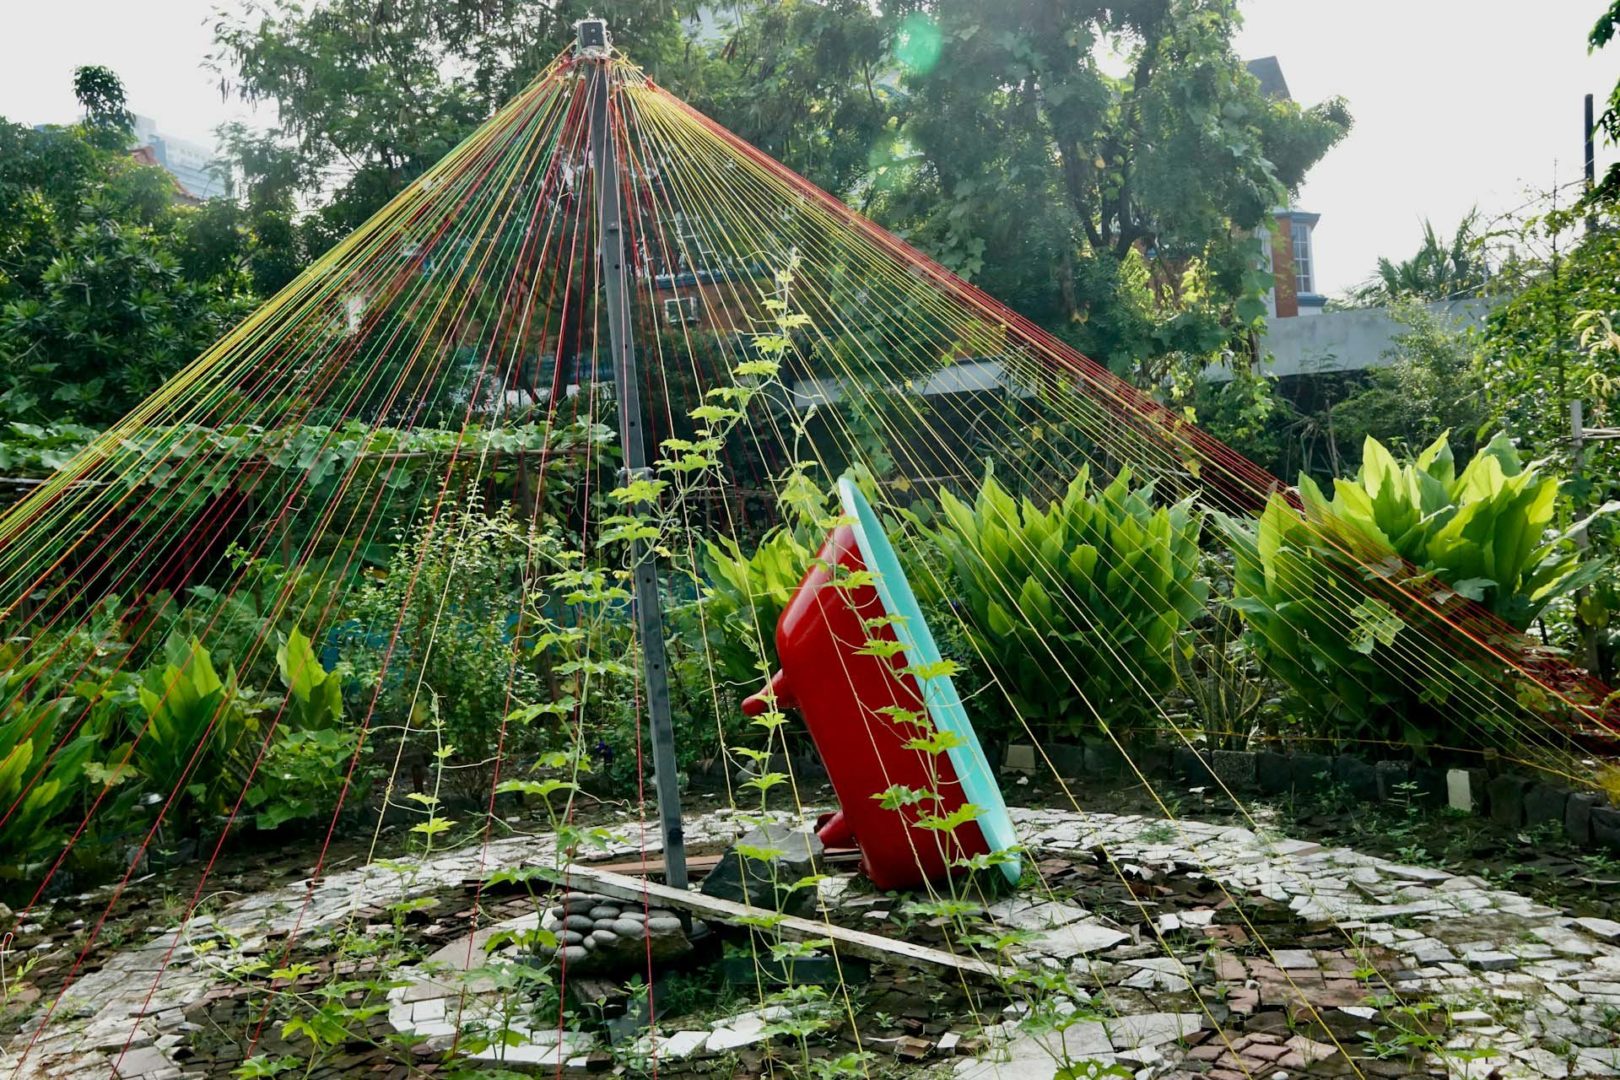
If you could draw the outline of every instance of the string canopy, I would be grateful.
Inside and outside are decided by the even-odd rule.
[[[236,831],[306,824],[314,883],[338,834],[378,835],[389,810],[422,814],[426,841],[453,825],[494,836],[514,799],[544,799],[570,851],[588,846],[574,793],[613,777],[652,821],[645,606],[636,571],[655,574],[676,760],[684,773],[715,760],[730,803],[750,808],[801,788],[791,763],[805,742],[786,709],[743,707],[776,666],[776,620],[842,514],[839,479],[864,493],[943,655],[938,670],[895,669],[913,680],[953,676],[963,712],[990,744],[1100,741],[1131,762],[1139,734],[1197,749],[1202,729],[1174,691],[1213,604],[1241,615],[1258,669],[1325,714],[1345,717],[1343,743],[1381,754],[1396,733],[1443,713],[1447,734],[1424,751],[1484,753],[1580,779],[1588,753],[1614,745],[1607,690],[1490,606],[1489,591],[1449,581],[1356,525],[1378,502],[1541,499],[1503,445],[1462,469],[1438,448],[1412,468],[1370,458],[1364,496],[1294,489],[705,117],[615,53],[597,60],[569,52],[418,181],[0,518],[0,619],[5,631],[0,721],[16,749],[0,763],[0,830],[40,830],[14,877],[26,913],[63,877],[98,870],[114,882],[109,911],[152,849],[190,832],[209,870]],[[626,425],[614,331],[634,342],[639,425]],[[1490,570],[1543,558],[1539,534],[1493,538]],[[622,312],[610,309],[604,225],[624,251]],[[864,719],[914,725],[924,753],[951,749],[922,714]],[[928,814],[928,791],[890,789],[896,812]],[[872,625],[853,649],[886,651],[895,637]],[[604,223],[603,177],[619,185]],[[1545,587],[1569,571],[1550,561]],[[205,868],[187,910],[208,890]]]

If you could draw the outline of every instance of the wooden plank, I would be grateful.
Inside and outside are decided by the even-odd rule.
[[[969,978],[1002,979],[1003,969],[969,956],[960,956],[930,947],[795,916],[784,916],[775,924],[775,930],[788,940],[831,939],[834,953],[842,952],[866,959],[922,970],[944,968]],[[539,876],[556,884],[565,884],[568,888],[597,893],[620,900],[647,901],[658,906],[683,909],[710,921],[730,923],[777,916],[770,910],[671,887],[667,885],[590,866],[577,864],[559,869],[540,868]]]
[[[662,856],[649,856],[645,861],[635,860],[582,864],[594,870],[638,876],[642,874],[661,877],[665,874],[665,864]],[[717,855],[688,855],[687,860],[687,868],[691,876],[700,876],[709,872],[719,863],[721,856]]]
[[[635,877],[643,875],[663,877],[665,868],[662,856],[649,856],[645,862],[634,860],[583,864],[594,870],[625,874]],[[861,856],[858,849],[832,849],[824,852],[817,861],[828,866],[852,866],[858,864]],[[699,877],[713,870],[721,862],[722,854],[687,855],[687,868],[690,876]]]

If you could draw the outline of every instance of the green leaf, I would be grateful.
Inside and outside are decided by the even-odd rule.
[[[877,801],[884,810],[897,810],[903,807],[915,805],[925,802],[940,802],[941,796],[936,792],[895,784],[880,792],[874,794],[870,797]]]
[[[411,832],[431,837],[443,832],[453,827],[453,822],[447,819],[439,818],[433,818],[411,827]]]
[[[915,823],[917,827],[947,833],[951,833],[961,826],[978,819],[984,811],[973,803],[965,803],[947,815],[938,815],[926,813],[919,815]]]

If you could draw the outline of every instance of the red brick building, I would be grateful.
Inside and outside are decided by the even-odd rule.
[[[1327,298],[1316,291],[1316,269],[1313,243],[1314,229],[1321,215],[1289,207],[1276,209],[1273,228],[1262,230],[1262,244],[1274,275],[1274,287],[1268,299],[1268,314],[1275,319],[1320,314]],[[1291,101],[1291,94],[1275,56],[1248,61],[1248,70],[1260,81],[1262,91],[1269,97]]]

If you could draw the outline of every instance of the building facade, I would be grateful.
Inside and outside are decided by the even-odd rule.
[[[1276,209],[1271,227],[1263,227],[1259,232],[1265,263],[1273,271],[1274,285],[1267,298],[1268,317],[1278,319],[1321,314],[1327,298],[1318,292],[1314,246],[1314,230],[1321,215],[1285,205]],[[1274,99],[1293,100],[1277,59],[1273,56],[1249,61],[1246,67],[1259,81],[1263,93]]]
[[[136,115],[135,120],[135,137],[137,149],[149,151],[149,160],[168,171],[177,181],[185,194],[197,201],[226,194],[224,182],[214,170],[218,157],[211,147],[161,134],[154,119]]]

